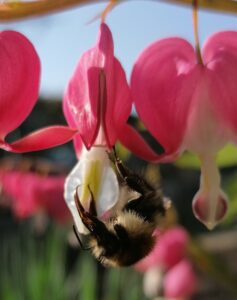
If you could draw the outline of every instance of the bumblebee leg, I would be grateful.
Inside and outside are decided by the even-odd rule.
[[[111,253],[112,251],[116,251],[116,247],[118,247],[118,241],[115,235],[115,234],[108,230],[108,229],[104,223],[90,213],[86,211],[85,210],[81,203],[77,192],[76,191],[74,197],[78,212],[83,223],[89,231],[92,236],[97,240],[98,244],[102,246]]]
[[[113,150],[113,155],[110,155],[112,154],[108,152],[109,158],[113,163],[114,164],[116,169],[118,173],[125,183],[127,183],[127,178],[131,176],[132,176],[132,172],[123,164],[121,159],[118,156],[114,145]]]
[[[127,185],[133,190],[143,195],[148,192],[154,192],[155,190],[145,179],[140,176],[136,174],[130,170],[123,164],[121,159],[118,157],[114,146],[113,150],[114,154],[114,163],[117,171]]]
[[[100,223],[104,224],[100,221],[94,216],[90,213],[86,211],[85,210],[80,201],[77,191],[76,190],[74,197],[77,209],[81,219],[83,223],[87,228],[90,232],[92,234],[94,233],[96,228],[98,227],[97,223],[100,224]]]
[[[76,226],[74,224],[73,226],[73,230],[76,237],[82,250],[89,250],[92,248],[88,247],[84,247],[83,243],[82,242],[78,231],[77,230]]]

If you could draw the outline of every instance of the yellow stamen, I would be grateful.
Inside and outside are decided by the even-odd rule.
[[[93,160],[89,162],[88,163],[88,164],[84,179],[82,186],[82,188],[80,198],[82,204],[87,203],[88,203],[88,199],[91,197],[90,193],[90,189],[91,191],[95,200],[98,199],[101,187],[103,175],[103,161],[97,160]]]

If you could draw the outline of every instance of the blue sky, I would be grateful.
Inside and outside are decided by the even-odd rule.
[[[61,97],[66,85],[81,54],[93,45],[96,39],[99,23],[97,20],[91,24],[87,24],[93,17],[103,10],[105,3],[101,4],[96,4],[79,7],[59,13],[27,20],[12,23],[0,24],[0,30],[6,29],[14,29],[24,34],[33,42],[40,57],[42,66],[41,87],[41,95],[48,98]],[[147,1],[126,1],[116,7],[109,15],[106,20],[113,34],[116,55],[120,60],[126,71],[128,79],[129,78],[133,63],[140,52],[150,43],[161,38],[171,36],[180,36],[187,39],[192,43],[193,37],[191,13],[191,8],[168,4],[162,2],[145,0]],[[237,16],[229,14],[223,14],[204,11],[201,11],[199,15],[200,21],[199,29],[201,42],[203,42],[211,33],[222,30],[230,29],[237,30]]]

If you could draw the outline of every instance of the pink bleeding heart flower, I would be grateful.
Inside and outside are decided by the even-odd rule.
[[[112,168],[107,154],[118,140],[131,149],[135,150],[138,155],[154,158],[156,156],[148,146],[132,127],[126,124],[128,118],[132,107],[132,101],[130,89],[128,85],[124,71],[118,59],[114,56],[113,41],[111,32],[106,24],[102,23],[100,26],[99,35],[95,46],[83,54],[78,63],[74,73],[66,89],[64,100],[64,113],[70,126],[78,128],[79,133],[74,139],[75,150],[79,161],[68,177],[65,186],[65,195],[66,201],[72,213],[79,232],[86,233],[86,230],[82,224],[78,215],[74,200],[74,194],[77,187],[78,187],[81,203],[88,210],[91,196],[88,187],[89,186],[96,201],[96,206],[97,214],[100,216],[114,205],[119,196],[119,190],[116,176]]]
[[[197,288],[197,278],[192,266],[192,265],[188,260],[184,259],[181,261],[173,267],[165,274],[163,282],[164,293],[165,297],[173,299],[184,299],[188,298],[194,294]]]
[[[210,229],[211,229],[223,219],[227,210],[227,198],[220,186],[220,175],[215,160],[217,152],[229,142],[236,140],[237,126],[236,118],[237,110],[237,86],[234,79],[237,75],[237,32],[231,31],[217,33],[208,38],[203,48],[202,55],[203,64],[199,63],[194,49],[186,40],[179,38],[167,38],[154,43],[145,49],[136,62],[131,76],[131,86],[137,112],[150,132],[164,147],[165,152],[157,161],[165,162],[172,161],[186,149],[197,154],[201,161],[201,172],[200,187],[193,201],[193,210],[196,217]]]
[[[64,191],[65,175],[56,175],[54,176],[50,175],[45,177],[37,175],[37,184],[35,188],[34,194],[35,200],[42,211],[43,211],[54,220],[59,223],[63,223],[67,222],[70,218],[70,214],[67,206],[64,200]]]
[[[186,252],[189,239],[189,235],[185,229],[181,227],[175,227],[158,234],[157,235],[156,243],[151,253],[143,259],[136,264],[136,269],[143,272],[155,266],[159,266],[162,269],[169,269],[187,256]]]
[[[69,212],[65,203],[63,195],[65,176],[41,176],[32,172],[26,172],[11,170],[1,170],[0,175],[1,192],[10,199],[10,204],[15,215],[19,218],[26,218],[34,215],[40,211],[44,212],[55,220],[60,223],[66,222],[69,218]]]
[[[1,170],[0,175],[1,192],[9,198],[11,207],[15,215],[20,218],[26,218],[36,213],[38,209],[38,205],[34,197],[34,192],[37,181],[35,175],[31,173],[26,173],[15,171],[5,170]]]
[[[2,31],[0,34],[0,95],[0,148],[13,152],[27,152],[45,149],[59,145],[71,140],[77,130],[62,126],[53,126],[42,129],[30,134],[23,138],[11,143],[6,142],[5,138],[8,134],[19,126],[29,114],[37,101],[39,88],[40,74],[40,63],[39,58],[33,46],[29,40],[20,33],[13,31]]]

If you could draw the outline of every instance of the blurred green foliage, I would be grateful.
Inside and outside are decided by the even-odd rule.
[[[221,149],[217,155],[217,164],[220,168],[227,167],[232,167],[237,165],[237,147],[231,144],[226,145],[222,150]],[[185,152],[175,163],[175,165],[181,168],[188,168],[199,169],[200,167],[200,161],[197,156],[189,152]]]
[[[229,208],[226,216],[224,220],[224,224],[227,225],[233,225],[234,222],[237,226],[237,172],[235,171],[226,181],[224,185],[224,188],[229,198]]]
[[[124,269],[105,269],[101,266],[99,266],[90,253],[82,252],[78,249],[74,251],[75,261],[68,270],[68,261],[73,257],[67,253],[70,248],[67,242],[67,233],[65,229],[56,225],[51,225],[49,229],[45,232],[43,236],[36,236],[32,231],[32,224],[28,221],[22,223],[18,229],[2,237],[1,241],[0,256],[0,299],[9,300],[40,300],[44,299],[65,300],[94,300],[99,299],[110,300],[129,299],[133,300],[140,299],[145,299],[142,290],[142,276],[136,272],[132,268]]]

